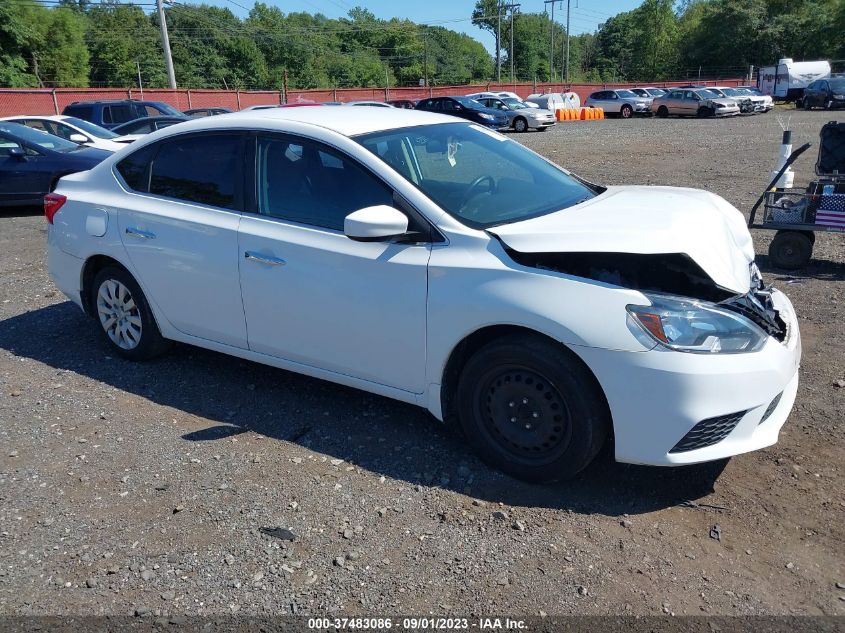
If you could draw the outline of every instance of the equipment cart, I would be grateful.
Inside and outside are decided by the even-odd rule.
[[[821,128],[819,152],[815,170],[817,180],[812,181],[804,190],[794,188],[782,190],[773,189],[783,174],[800,155],[809,148],[810,143],[800,147],[791,154],[768,188],[752,208],[748,226],[753,228],[773,230],[777,232],[769,248],[769,259],[774,266],[786,269],[799,269],[806,265],[811,257],[816,232],[823,231],[845,233],[845,122],[831,121]],[[759,223],[757,211],[762,211]]]

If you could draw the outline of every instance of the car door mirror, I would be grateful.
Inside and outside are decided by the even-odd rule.
[[[89,139],[84,135],[80,133],[72,133],[69,137],[70,141],[75,143],[82,144],[89,142]]]
[[[366,242],[386,241],[405,234],[408,229],[408,217],[400,211],[390,206],[384,205],[377,205],[358,210],[347,215],[344,221],[344,234],[352,240]]]
[[[13,158],[19,161],[26,161],[26,153],[24,149],[20,147],[14,147],[9,149],[8,155]]]

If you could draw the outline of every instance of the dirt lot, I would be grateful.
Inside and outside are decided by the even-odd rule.
[[[459,436],[416,408],[308,378],[184,346],[149,364],[135,365],[110,356],[91,323],[50,284],[45,265],[45,222],[39,215],[5,211],[0,224],[0,614],[287,614],[291,613],[454,614],[845,614],[845,497],[843,483],[845,380],[845,235],[818,235],[813,264],[798,275],[771,269],[765,255],[771,234],[755,233],[759,261],[767,280],[785,291],[797,305],[804,341],[803,375],[796,406],[776,447],[709,466],[671,470],[615,465],[609,449],[575,481],[549,486],[523,485],[489,470],[466,451]],[[701,187],[717,192],[746,212],[768,179],[781,134],[775,114],[731,120],[641,120],[568,123],[546,133],[521,135],[517,139],[590,179],[610,184],[645,183]],[[789,111],[796,144],[813,140],[830,113]],[[289,527],[297,536],[291,544],[259,532],[263,526]],[[796,182],[805,183],[812,173],[816,146],[798,165]]]

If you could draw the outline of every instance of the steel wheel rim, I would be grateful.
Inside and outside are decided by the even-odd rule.
[[[551,381],[536,371],[526,367],[513,365],[494,369],[479,383],[476,400],[483,431],[494,443],[513,460],[532,465],[541,465],[554,462],[566,451],[571,441],[572,431],[571,415],[565,401]]]
[[[120,348],[128,351],[136,348],[141,343],[142,329],[142,322],[140,312],[129,289],[119,281],[114,279],[107,279],[99,287],[97,297],[97,310],[99,319],[104,331],[111,341]]]

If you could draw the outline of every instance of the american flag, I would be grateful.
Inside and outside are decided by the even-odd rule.
[[[845,194],[821,195],[816,213],[816,224],[824,226],[845,229]]]

